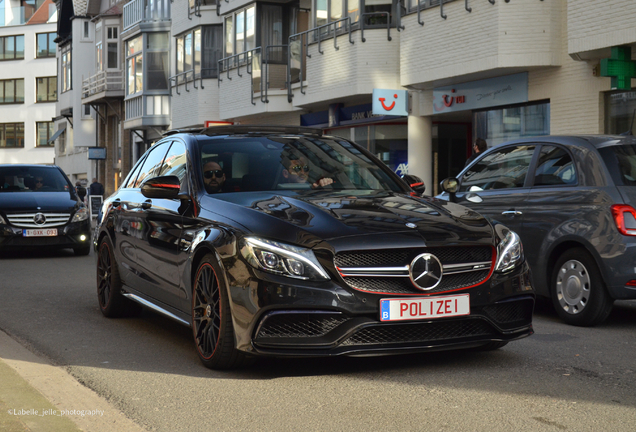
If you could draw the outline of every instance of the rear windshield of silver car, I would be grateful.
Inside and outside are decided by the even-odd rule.
[[[55,168],[24,166],[5,166],[0,168],[0,192],[70,192],[70,187],[69,182],[59,170]]]
[[[382,162],[371,159],[350,142],[336,138],[285,136],[230,136],[202,141],[200,146],[202,167],[217,166],[209,162],[219,164],[226,178],[227,191],[244,191],[297,190],[310,189],[323,179],[327,179],[325,189],[336,190],[384,190],[404,193],[405,188],[386,172],[387,167],[381,167]]]
[[[600,153],[614,182],[618,186],[636,186],[636,145],[617,145],[598,148]]]

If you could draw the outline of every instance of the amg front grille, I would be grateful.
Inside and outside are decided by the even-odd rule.
[[[383,294],[408,295],[425,295],[461,289],[476,285],[485,281],[490,273],[493,263],[493,248],[489,246],[478,246],[476,247],[451,247],[373,251],[348,251],[337,253],[333,261],[344,280],[350,287],[360,291]],[[415,286],[410,278],[410,266],[414,258],[423,253],[428,253],[435,256],[442,263],[443,272],[441,280],[438,285],[429,290],[422,290]]]
[[[16,227],[25,228],[50,228],[65,225],[70,219],[70,213],[48,213],[40,212],[44,217],[44,223],[36,224],[35,217],[38,212],[30,212],[32,213],[11,214],[7,214],[7,217],[10,224]]]
[[[380,325],[365,328],[355,333],[344,341],[342,345],[366,345],[396,343],[409,343],[456,339],[474,336],[481,336],[496,335],[495,331],[489,324],[482,320],[473,320],[449,321],[406,324],[386,325]]]

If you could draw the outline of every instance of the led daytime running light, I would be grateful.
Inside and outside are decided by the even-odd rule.
[[[246,242],[247,242],[249,246],[258,248],[264,250],[274,252],[286,257],[292,258],[303,263],[305,263],[309,266],[322,277],[325,279],[329,279],[328,275],[323,268],[318,265],[301,254],[274,245],[267,242],[264,242],[254,238],[246,238]]]

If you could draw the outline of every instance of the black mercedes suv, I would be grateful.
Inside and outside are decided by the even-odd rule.
[[[56,166],[18,164],[8,165],[0,165],[0,251],[15,249],[72,248],[76,255],[88,255],[91,249],[91,229],[89,212],[77,195],[74,187],[61,169]]]
[[[459,348],[495,349],[532,334],[532,315],[535,298],[519,237],[503,225],[492,222],[464,206],[421,196],[373,155],[355,143],[308,128],[231,126],[169,132],[140,159],[117,191],[103,203],[94,236],[97,260],[97,296],[101,312],[109,318],[137,312],[140,304],[191,327],[200,360],[209,368],[228,368],[242,365],[256,355],[294,356],[373,355]]]

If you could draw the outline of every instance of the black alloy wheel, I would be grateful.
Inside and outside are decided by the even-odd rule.
[[[121,293],[122,285],[117,265],[112,252],[112,244],[108,238],[104,237],[99,244],[97,264],[97,293],[100,309],[103,315],[107,317],[116,317],[134,315],[141,311],[141,306],[125,298]]]
[[[592,256],[585,250],[580,248],[566,250],[557,261],[553,273],[551,283],[551,295],[554,306],[560,318],[568,324],[580,326],[592,326],[603,322],[609,315],[613,305],[613,301],[607,291],[600,272]]]
[[[228,369],[243,365],[247,359],[246,355],[234,348],[234,335],[227,293],[218,277],[218,267],[215,263],[213,255],[206,255],[197,269],[192,298],[192,325],[194,339],[200,359],[205,366],[212,369]]]

